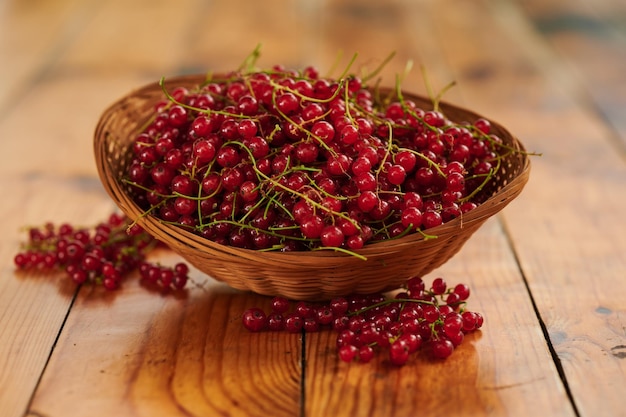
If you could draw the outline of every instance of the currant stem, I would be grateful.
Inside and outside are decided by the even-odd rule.
[[[378,75],[391,60],[395,57],[396,53],[397,52],[393,51],[383,60],[381,64],[370,73],[369,74],[362,77],[362,83],[366,83],[371,79]]]
[[[259,43],[251,53],[247,56],[239,67],[238,71],[246,73],[252,72],[257,61],[261,55],[261,44]]]
[[[351,312],[346,313],[349,316],[355,316],[377,308],[392,304],[396,304],[413,303],[436,306],[437,304],[429,301],[410,298],[393,298],[391,299],[387,299],[371,305],[363,307],[358,310]]]

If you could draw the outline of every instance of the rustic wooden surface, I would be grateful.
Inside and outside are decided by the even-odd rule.
[[[8,0],[0,3],[0,191],[0,415],[5,417],[140,416],[502,416],[626,416],[626,225],[623,212],[626,205],[626,4],[619,0],[489,0],[297,1],[152,1]],[[521,196],[495,218],[489,220],[452,261],[433,273],[472,286],[471,307],[486,317],[485,329],[473,335],[444,363],[419,359],[398,370],[379,360],[367,365],[341,363],[336,357],[332,335],[250,334],[239,325],[240,313],[250,306],[267,306],[268,298],[234,291],[193,270],[193,280],[201,284],[179,298],[150,293],[134,281],[115,294],[86,286],[78,289],[61,278],[15,273],[12,260],[23,237],[19,227],[48,221],[92,224],[104,218],[115,208],[99,183],[92,155],[92,131],[104,107],[133,88],[166,75],[235,68],[257,43],[263,43],[261,64],[329,68],[341,51],[373,66],[394,50],[398,53],[382,74],[390,84],[410,59],[416,63],[404,86],[417,93],[425,91],[418,65],[426,66],[432,85],[440,88],[454,79],[458,84],[445,98],[502,122],[539,156],[533,159],[532,178]],[[165,264],[179,259],[166,250],[158,255]]]

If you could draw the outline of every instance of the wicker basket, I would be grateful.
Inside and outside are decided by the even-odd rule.
[[[331,251],[297,252],[263,252],[236,248],[218,244],[178,227],[163,224],[155,217],[142,215],[142,209],[133,202],[122,179],[129,161],[129,146],[138,131],[152,112],[154,104],[162,98],[162,90],[158,83],[153,83],[132,92],[111,105],[102,115],[96,127],[94,146],[98,172],[106,190],[124,213],[135,220],[149,233],[167,245],[198,269],[236,289],[247,290],[266,295],[279,295],[298,300],[320,300],[355,293],[370,293],[398,288],[411,276],[422,276],[440,266],[457,253],[472,234],[489,218],[497,213],[520,194],[529,177],[530,163],[526,152],[518,152],[506,157],[499,171],[485,190],[488,198],[474,210],[428,231],[436,239],[425,239],[419,234],[411,234],[401,238],[368,245],[358,252],[366,257],[366,261],[350,255]],[[442,103],[441,108],[447,117],[456,122],[476,120],[480,115],[448,104]],[[200,76],[186,76],[171,79],[166,83],[166,87],[195,86],[204,79]],[[523,150],[522,144],[499,124],[492,123],[493,130],[510,146]],[[405,98],[410,98],[425,109],[430,106],[430,100],[405,92]]]

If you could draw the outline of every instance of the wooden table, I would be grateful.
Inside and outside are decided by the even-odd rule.
[[[626,416],[626,224],[623,217],[626,204],[626,3],[618,0],[507,0],[279,1],[121,1],[42,0],[35,2],[4,1],[0,6],[0,186],[2,198],[0,213],[0,416],[145,416],[479,416]],[[403,86],[417,94],[426,91],[418,66],[423,65],[435,90],[454,80],[459,84],[445,95],[446,100],[472,109],[506,125],[535,153],[531,179],[521,196],[477,232],[458,255],[426,279],[440,275],[472,286],[471,308],[485,315],[485,328],[469,337],[446,362],[417,359],[399,369],[380,359],[366,365],[338,361],[331,332],[301,335],[274,333],[250,334],[240,324],[241,313],[250,306],[268,306],[268,298],[235,291],[193,270],[194,287],[183,297],[162,296],[145,290],[134,279],[114,294],[89,286],[77,288],[60,275],[16,274],[12,259],[24,237],[20,226],[65,221],[87,225],[104,219],[115,207],[99,183],[92,152],[93,130],[101,112],[111,102],[135,87],[174,74],[235,69],[257,43],[262,43],[261,65],[330,68],[341,50],[345,60],[356,51],[359,63],[373,67],[392,51],[398,52],[381,74],[390,85],[411,59],[415,64]],[[165,250],[158,255],[165,264],[180,259]]]

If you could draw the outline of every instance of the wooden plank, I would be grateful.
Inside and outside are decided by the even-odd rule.
[[[264,343],[250,343],[248,332],[242,329],[238,321],[224,323],[240,313],[255,298],[233,301],[230,311],[227,306],[230,295],[213,290],[209,296],[215,303],[206,303],[206,293],[198,289],[188,309],[181,309],[176,300],[164,305],[166,318],[153,323],[154,312],[151,306],[161,307],[162,300],[137,287],[137,293],[124,293],[133,302],[128,305],[102,302],[95,311],[92,303],[80,303],[92,293],[83,291],[68,323],[68,330],[63,334],[31,408],[30,414],[60,415],[92,413],[94,409],[109,409],[115,414],[156,415],[160,412],[202,415],[227,412],[233,415],[295,415],[299,408],[299,353],[297,336],[284,335],[277,341],[274,335],[268,335]],[[32,154],[26,166],[16,158],[2,163],[3,172],[38,176],[55,175],[57,180],[70,183],[75,179],[98,187],[91,152],[91,135],[99,114],[108,103],[132,88],[182,67],[180,60],[168,52],[180,52],[186,31],[182,28],[196,10],[190,5],[178,5],[174,10],[189,16],[177,16],[169,6],[151,8],[148,14],[143,6],[129,9],[126,2],[104,3],[89,29],[69,45],[64,55],[31,94],[26,97],[2,125],[2,137],[19,137],[25,126],[30,126],[28,141],[10,141],[6,154],[22,155],[35,143],[39,151]],[[19,365],[28,360],[30,366],[15,367],[5,376],[14,382],[28,376],[30,385],[16,383],[13,387],[21,395],[14,395],[16,413],[24,409],[47,358],[51,343],[48,336],[56,337],[58,325],[49,332],[32,332],[29,337],[43,344],[43,363],[23,354],[14,360],[10,351],[5,357]],[[50,100],[64,102],[78,91],[92,92],[80,98],[80,110],[70,116],[62,106],[50,107]],[[38,294],[24,294],[22,301],[26,307],[38,299]],[[111,208],[110,200],[100,191],[100,202],[92,205]],[[111,37],[112,29],[129,40],[120,48],[119,38]],[[32,213],[41,216],[42,203],[35,199]],[[37,321],[36,326],[50,325],[52,314]],[[145,343],[137,347],[137,334],[148,333]],[[181,355],[174,366],[162,356]],[[263,347],[271,356],[247,354]],[[38,122],[30,127],[31,114],[40,114]],[[180,322],[172,322],[169,315],[174,311]],[[93,328],[93,322],[105,319],[101,327]],[[139,309],[136,320],[128,320],[135,310]],[[134,38],[135,31],[151,38]],[[197,329],[212,324],[211,332]],[[247,50],[237,56],[237,63],[247,54]],[[267,396],[258,395],[257,388],[263,388]],[[213,306],[220,313],[229,315],[211,314]],[[179,333],[184,337],[179,341],[173,336]],[[266,372],[279,379],[273,382]],[[159,395],[164,395],[167,401],[159,401]],[[288,369],[271,369],[277,365]],[[73,219],[86,219],[83,214]],[[66,123],[69,115],[74,123]]]
[[[131,74],[142,76],[149,81],[157,80],[176,71],[180,66],[182,56],[186,53],[186,43],[190,29],[189,24],[202,9],[199,1],[183,0],[177,2],[175,8],[161,2],[148,6],[143,2],[128,2],[121,0],[109,0],[100,4],[97,13],[80,35],[73,38],[64,55],[55,69],[60,72],[66,71],[73,75],[85,73],[103,75],[107,77],[120,76],[125,77]],[[106,90],[109,86],[105,83],[100,86]]]
[[[48,378],[53,381],[55,377],[67,378],[67,374],[71,375],[75,372],[66,373],[66,367],[70,360],[64,359],[70,342],[74,333],[68,330],[68,340],[60,343],[58,354],[54,355],[53,360],[49,369],[44,378],[41,390],[38,393],[33,404],[33,411],[36,412],[43,410],[54,413],[57,412],[62,413],[63,409],[63,405],[54,400],[61,394],[53,388],[49,391],[47,390],[54,386],[53,382],[48,383]],[[156,384],[153,379],[154,377],[150,371],[143,370],[144,366],[141,366],[140,375],[149,375],[152,377],[138,378],[139,382],[131,388],[131,392],[138,392],[142,393],[146,391],[156,391],[162,393],[167,392],[167,387],[163,387],[162,383],[158,377],[163,375],[157,373]],[[80,396],[91,398],[93,395],[96,399],[92,402],[83,400],[84,407],[89,407],[95,405],[102,407],[107,405],[101,404],[97,401],[101,401],[104,395],[96,393],[89,395],[83,391]],[[144,412],[153,412],[154,402],[142,402],[139,407],[139,411],[134,411],[140,414]],[[199,402],[197,397],[188,404],[183,404],[183,408],[196,409],[202,409],[202,402]],[[90,358],[97,357],[102,357],[106,355],[106,352],[94,354],[96,346],[89,344],[86,350],[90,352]],[[72,313],[77,315],[71,317],[82,317],[83,313],[83,308],[81,303],[77,303]],[[131,413],[133,411],[126,409],[127,405],[122,405],[123,409],[117,409],[113,408],[109,411]],[[133,348],[127,344],[121,343],[122,348],[121,352],[132,352]],[[77,337],[84,337],[84,333],[89,333],[89,331],[77,325],[81,331],[76,331]],[[110,384],[106,384],[104,389],[107,394],[106,387],[121,385],[114,378]],[[145,328],[147,324],[135,324],[130,328],[138,329]],[[309,396],[309,400],[306,404],[314,404],[317,402],[315,397]],[[125,362],[122,367],[126,369],[127,365],[132,369],[136,369],[137,365],[132,365]],[[101,338],[96,335],[95,338],[97,347],[101,345]],[[71,387],[78,383],[70,379],[66,384]],[[109,393],[114,398],[119,398],[119,393],[114,391]],[[106,325],[102,328],[111,330],[116,327],[113,325]],[[182,394],[186,398],[193,397],[193,395],[188,393]],[[63,374],[59,373],[55,373],[55,369],[63,369]],[[85,365],[82,363],[78,364],[79,369],[83,369]],[[98,378],[99,383],[101,383],[102,375],[96,375]],[[193,391],[193,387],[186,386],[185,389]],[[413,404],[405,402],[404,406],[407,407]],[[107,372],[107,374],[111,373],[115,375],[117,371],[113,370],[111,372]],[[111,403],[107,401],[108,407],[114,407]],[[102,314],[101,312],[95,316],[99,318]],[[71,325],[68,323],[68,329],[71,329]],[[316,350],[309,350],[313,354]],[[207,406],[217,407],[215,404]],[[544,359],[547,357],[544,350]],[[186,365],[180,364],[184,369]],[[152,358],[152,352],[148,355]],[[80,376],[85,377],[84,372]],[[168,409],[167,404],[163,408]],[[383,26],[386,30],[389,27]],[[538,340],[541,341],[541,334]],[[143,407],[148,407],[145,411]],[[217,352],[221,351],[218,347]],[[169,378],[175,378],[170,375]],[[168,397],[173,396],[170,393]],[[137,401],[131,401],[132,404]],[[172,351],[170,347],[168,351]],[[232,392],[231,388],[228,392]],[[352,36],[353,40],[356,37]],[[535,332],[538,330],[535,327]],[[126,335],[126,332],[121,332]],[[445,384],[442,381],[442,386]],[[567,407],[567,402],[564,406]],[[380,33],[384,33],[382,30]]]
[[[26,409],[71,305],[75,291],[75,286],[58,274],[50,276],[36,273],[14,273],[13,258],[25,237],[19,229],[21,225],[40,225],[47,221],[71,221],[76,218],[86,222],[97,221],[97,217],[103,215],[103,209],[109,211],[113,207],[103,199],[101,191],[89,189],[89,182],[85,183],[81,178],[48,178],[44,175],[33,175],[18,178],[2,176],[0,187],[7,196],[0,207],[3,243],[0,247],[0,320],[0,362],[0,407],[3,416],[12,417],[22,416]]]
[[[269,0],[262,3],[243,0],[234,0],[227,2],[215,2],[199,5],[199,12],[189,21],[187,37],[181,47],[186,52],[181,57],[182,68],[188,72],[229,71],[238,68],[257,45],[261,45],[262,54],[259,64],[265,67],[280,64],[292,68],[297,68],[310,63],[309,58],[318,56],[315,28],[320,6],[315,2],[285,2],[278,0]]]
[[[527,192],[502,215],[510,237],[494,219],[440,273],[467,281],[475,291],[471,304],[488,317],[486,327],[443,364],[420,360],[400,370],[390,370],[383,361],[364,366],[337,362],[330,333],[306,336],[305,414],[404,415],[416,408],[449,410],[458,399],[472,415],[542,412],[551,415],[574,415],[551,358],[507,239],[513,238],[536,301],[584,416],[593,415],[594,395],[616,410],[616,388],[600,384],[582,393],[585,376],[623,381],[619,347],[622,287],[617,287],[614,300],[602,294],[610,276],[622,268],[624,241],[615,230],[617,208],[622,206],[623,167],[606,145],[606,126],[569,100],[575,77],[558,78],[559,63],[532,32],[518,26],[509,9],[491,9],[483,2],[392,2],[384,8],[375,2],[330,2],[327,6],[279,3],[215,2],[151,3],[149,9],[115,0],[101,4],[87,31],[70,44],[40,85],[0,125],[0,137],[33,138],[9,143],[4,155],[30,155],[29,159],[3,157],[0,170],[5,178],[21,173],[10,189],[20,189],[5,218],[41,219],[42,213],[88,221],[112,207],[96,184],[89,139],[102,106],[139,83],[168,72],[231,69],[261,40],[264,44],[263,63],[329,65],[339,49],[358,53],[369,63],[378,61],[400,44],[398,57],[384,72],[387,81],[402,69],[407,58],[419,57],[430,69],[434,86],[442,86],[456,75],[462,86],[446,95],[509,124],[535,149],[548,154],[537,162],[532,177],[555,179],[550,183],[532,181]],[[248,334],[239,324],[238,315],[249,306],[267,303],[265,298],[241,294],[210,282],[205,290],[193,288],[186,298],[158,297],[133,284],[116,294],[102,294],[82,288],[33,400],[30,415],[59,416],[92,414],[137,415],[297,415],[301,410],[300,341],[296,335]],[[54,295],[56,286],[37,293],[34,285],[17,284],[11,272],[0,306],[19,293],[21,306],[11,302],[0,317],[9,323],[11,339],[2,339],[0,358],[26,366],[12,368],[6,379],[21,381],[1,398],[17,413],[25,407],[68,306],[67,296]],[[85,91],[70,123],[64,106],[53,106],[78,91]],[[549,223],[544,214],[564,205],[580,209],[559,217],[570,223]],[[599,227],[598,235],[580,227],[573,236],[571,226],[584,220]],[[554,252],[553,231],[573,238],[571,242],[556,241],[565,251]],[[17,326],[13,308],[19,317],[29,317],[33,324],[24,328]],[[412,91],[423,88],[419,73],[411,74]],[[603,266],[590,268],[584,261],[590,254]],[[606,282],[597,286],[583,279],[597,275]],[[616,188],[600,180],[613,174]],[[1,260],[7,266],[11,255],[3,248]],[[534,50],[542,51],[540,62],[534,63]],[[450,395],[448,403],[433,393]],[[601,364],[593,371],[585,361]],[[575,254],[575,258],[564,260],[562,253]],[[584,175],[580,167],[585,165],[592,175]],[[17,353],[26,343],[28,355]],[[556,138],[555,143],[546,143],[545,136]],[[590,245],[578,244],[591,236]]]
[[[341,363],[330,349],[334,340],[327,334],[307,336],[306,415],[408,415],[418,413],[442,415],[457,413],[461,403],[464,415],[528,415],[534,413],[545,413],[551,415],[575,415],[544,342],[540,326],[533,314],[532,305],[526,295],[526,289],[504,235],[497,223],[493,221],[476,235],[457,257],[436,272],[453,279],[467,280],[474,289],[474,302],[481,306],[476,308],[488,317],[484,333],[463,345],[444,363],[434,363],[422,358],[402,369],[393,369],[385,360],[366,365]],[[458,13],[451,12],[452,4],[437,6],[433,3],[420,2],[386,7],[385,13],[393,15],[394,35],[407,41],[398,59],[411,57],[426,67],[433,88],[442,87],[453,79],[454,70],[441,48],[441,41],[463,15],[463,6]],[[339,19],[329,19],[329,29],[355,49],[371,46],[379,52],[384,45],[394,45],[394,39],[385,25],[373,18],[362,36],[350,36],[361,22],[355,19],[352,27]],[[337,12],[360,12],[368,16],[376,16],[375,11],[382,6],[371,3],[347,3],[336,4]],[[413,91],[422,92],[425,88],[418,67],[404,83]],[[393,79],[393,71],[401,70],[394,61],[387,70],[386,81]],[[453,89],[445,98],[455,101],[460,98],[459,89]],[[446,13],[450,21],[433,19],[434,15]],[[470,55],[471,51],[459,51],[464,55]]]
[[[83,173],[93,171],[90,139],[92,126],[85,127],[84,134],[76,134],[76,129],[90,122],[83,120],[68,124],[65,108],[50,105],[50,97],[63,97],[68,90],[57,85],[48,86],[35,91],[23,91],[21,99],[3,115],[0,131],[4,150],[0,169],[2,176],[0,187],[8,197],[0,207],[3,241],[0,257],[3,266],[0,282],[0,326],[3,330],[0,340],[0,359],[3,371],[0,375],[0,402],[3,416],[22,416],[26,409],[72,303],[75,287],[60,275],[44,276],[34,273],[14,274],[13,258],[25,236],[19,228],[26,225],[38,226],[47,221],[59,222],[68,221],[81,222],[86,225],[100,220],[114,208],[111,202],[104,197],[98,180]],[[37,123],[33,123],[33,115],[37,115]],[[32,69],[38,66],[33,62]]]
[[[468,336],[446,361],[434,361],[421,354],[401,368],[394,368],[384,357],[369,364],[343,363],[338,359],[333,347],[335,340],[329,333],[307,335],[306,404],[306,416],[336,415],[359,416],[454,415],[531,415],[538,412],[553,416],[571,416],[575,415],[556,371],[514,260],[498,220],[494,218],[489,220],[468,242],[457,256],[426,278],[427,283],[437,276],[442,276],[451,284],[466,282],[473,291],[467,307],[485,315],[485,327],[479,332]]]
[[[97,409],[99,415],[150,416],[228,415],[233,416],[292,416],[298,414],[300,405],[300,358],[299,335],[266,333],[254,334],[244,329],[240,321],[241,313],[254,304],[268,309],[268,298],[237,292],[212,281],[193,270],[191,275],[201,286],[191,288],[184,296],[162,295],[148,291],[133,280],[119,292],[103,294],[101,289],[82,288],[30,409],[30,415],[63,416],[92,414]],[[175,255],[164,253],[157,257],[165,265],[181,260]]]
[[[0,67],[0,79],[3,80],[0,86],[0,105],[4,112],[9,103],[20,99],[21,92],[27,89],[57,61],[69,42],[76,36],[96,11],[98,2],[88,2],[72,0],[44,0],[35,2],[4,2],[0,6]]]
[[[549,45],[575,73],[580,85],[584,88],[583,94],[588,97],[593,104],[615,130],[622,142],[618,149],[625,153],[626,137],[626,123],[623,110],[626,105],[626,43],[626,28],[620,18],[626,11],[624,2],[605,0],[592,2],[559,1],[552,1],[548,7],[542,2],[533,1],[525,2],[521,5],[529,16],[529,20],[545,39]]]
[[[91,140],[95,123],[104,106],[142,82],[136,75],[94,80],[93,76],[83,72],[55,70],[63,55],[98,9],[86,2],[43,2],[3,5],[0,50],[2,65],[2,100],[14,100],[9,107],[2,106],[0,133],[3,146],[0,187],[11,198],[4,201],[0,209],[2,216],[3,243],[1,248],[2,272],[0,302],[0,325],[3,330],[0,342],[0,361],[4,364],[0,379],[0,408],[4,417],[21,416],[27,408],[72,302],[75,287],[58,277],[48,278],[31,274],[14,276],[12,259],[23,236],[19,234],[19,225],[37,225],[47,221],[66,221],[88,225],[105,218],[113,208],[113,204],[103,192],[95,173]]]
[[[524,205],[512,205],[504,215],[527,280],[574,399],[580,415],[623,415],[622,394],[626,385],[626,368],[620,350],[626,340],[620,320],[625,310],[619,300],[626,298],[626,285],[617,278],[626,268],[622,213],[625,202],[626,171],[620,156],[612,145],[610,129],[592,113],[567,81],[575,78],[568,72],[568,67],[547,51],[542,41],[521,18],[513,3],[502,3],[491,9],[495,20],[486,23],[484,12],[469,8],[454,8],[464,15],[463,25],[450,25],[442,46],[457,74],[466,102],[501,121],[522,138],[529,148],[543,153],[543,157],[535,158],[530,183],[523,195]],[[494,66],[477,78],[472,70],[481,62],[494,62]],[[479,30],[479,24],[486,42],[478,43],[465,34]],[[439,12],[435,25],[443,25],[456,14]],[[514,63],[528,63],[523,68]]]
[[[270,0],[263,3],[256,3],[243,0],[233,0],[229,2],[215,2],[198,14],[197,21],[190,25],[188,38],[194,40],[185,44],[186,53],[182,58],[182,69],[188,72],[227,71],[237,68],[257,44],[261,45],[260,67],[267,68],[277,63],[290,68],[301,68],[308,65],[315,65],[323,75],[331,72],[336,77],[346,68],[355,53],[357,58],[351,70],[359,74],[372,72],[391,54],[395,52],[395,57],[380,73],[387,85],[394,85],[396,75],[403,74],[408,61],[416,61],[414,65],[419,66],[420,51],[412,47],[415,41],[398,32],[395,23],[402,16],[404,5],[402,1],[392,1],[384,4],[374,1],[283,2],[279,0]],[[420,92],[425,90],[420,73],[414,70],[409,75],[409,80]],[[216,34],[228,34],[221,43],[215,41]],[[442,85],[450,81],[446,79]]]
[[[0,166],[0,173],[13,176],[17,180],[40,176],[78,182],[82,180],[101,188],[97,175],[93,151],[93,132],[102,111],[112,102],[133,89],[148,81],[135,73],[124,76],[99,77],[92,74],[79,74],[58,73],[50,76],[28,92],[24,92],[21,100],[5,114],[5,118],[0,125],[0,132],[3,148],[7,155]]]

